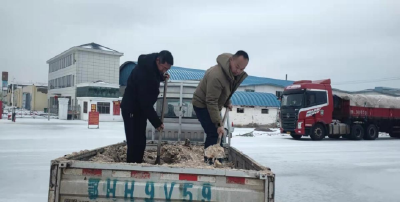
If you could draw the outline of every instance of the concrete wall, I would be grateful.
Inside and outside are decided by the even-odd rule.
[[[47,96],[49,100],[50,97],[54,97],[56,93],[57,94],[61,94],[62,97],[65,97],[70,96],[72,101],[75,99],[76,91],[76,87],[70,87],[66,88],[56,89],[49,90],[48,96]]]
[[[34,92],[34,97],[32,98],[32,102],[31,106],[33,106],[33,109],[31,110],[38,111],[44,111],[44,108],[48,108],[47,94],[39,91],[37,87],[36,86],[33,92]]]
[[[255,86],[240,86],[237,91],[245,91],[246,89],[250,89],[255,91],[253,92],[271,93],[275,95],[276,95],[276,91],[283,91],[284,89],[284,87],[280,87],[268,85],[257,85]]]
[[[93,82],[96,81],[101,80],[107,83],[114,84],[119,84],[119,76],[120,56],[84,51],[77,51],[76,55],[77,65],[78,63],[77,74],[76,79],[78,84],[79,83]]]
[[[24,96],[23,98],[24,93],[29,93],[30,97],[30,110],[33,111],[44,111],[44,108],[47,108],[47,94],[42,92],[38,91],[38,87],[33,85],[29,85],[31,86],[22,86],[14,90],[14,102],[16,103],[13,105],[19,108],[25,108],[25,106],[23,106],[23,102]],[[11,92],[9,95],[9,99],[11,99]]]
[[[113,115],[113,101],[118,101],[121,99],[117,98],[107,98],[87,97],[80,97],[76,99],[78,99],[78,103],[81,107],[81,111],[80,112],[81,116],[81,120],[88,121],[88,114],[91,110],[91,104],[96,104],[96,108],[98,102],[109,102],[110,104],[110,114],[99,114],[99,121],[102,122],[106,122],[123,121],[122,117],[122,113],[120,110],[120,115]],[[87,113],[84,113],[84,102],[88,102],[88,104]]]
[[[264,107],[256,107],[252,108],[248,107],[234,106],[233,111],[229,112],[230,122],[237,126],[243,126],[251,124],[266,125],[271,124],[275,124],[277,119],[278,108]],[[263,109],[268,109],[270,113],[266,114],[262,114],[261,111]],[[244,108],[244,113],[237,113],[237,108]],[[222,110],[222,115],[224,114],[224,110]]]
[[[14,90],[14,106],[20,108],[22,108],[23,96],[23,90],[22,88],[18,88]]]

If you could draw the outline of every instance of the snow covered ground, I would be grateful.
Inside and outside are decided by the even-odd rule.
[[[400,139],[392,139],[388,137],[382,137],[374,141],[325,140],[316,142],[307,138],[296,140],[273,129],[273,132],[266,132],[254,131],[254,137],[237,136],[253,131],[255,129],[236,128],[232,141],[233,145],[265,166],[270,167],[276,175],[276,201],[333,201],[359,202],[380,201],[400,201],[400,193],[398,189],[400,181]],[[96,148],[125,140],[123,122],[100,122],[100,129],[87,129],[87,123],[82,121],[64,121],[55,119],[48,121],[44,119],[18,119],[15,123],[2,119],[0,123],[0,181],[2,185],[0,189],[0,202],[7,201],[23,202],[27,201],[39,202],[47,200],[50,160],[77,151]]]

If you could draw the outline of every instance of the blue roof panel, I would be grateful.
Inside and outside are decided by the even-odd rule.
[[[205,72],[204,70],[192,69],[179,67],[173,66],[168,72],[170,75],[172,80],[201,80],[204,76]]]
[[[236,91],[232,96],[231,100],[233,105],[252,106],[273,107],[277,107],[281,106],[279,101],[275,95],[270,93],[249,92]]]

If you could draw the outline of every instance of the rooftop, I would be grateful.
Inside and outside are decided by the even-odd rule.
[[[270,93],[249,92],[236,91],[232,96],[231,101],[232,101],[232,105],[239,106],[252,106],[271,107],[277,107],[281,106],[279,101],[275,95]]]
[[[122,56],[124,54],[122,53],[107,47],[101,45],[93,42],[91,43],[85,44],[77,46],[75,46],[53,57],[47,61],[48,64],[59,58],[65,54],[72,52],[71,51],[81,50],[94,51],[92,52],[105,51],[101,53],[116,55]]]
[[[76,47],[86,48],[84,49],[90,49],[99,50],[112,52],[121,53],[117,51],[103,46],[99,44],[92,42],[93,43],[84,44]]]

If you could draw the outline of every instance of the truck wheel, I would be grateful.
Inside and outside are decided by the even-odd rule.
[[[372,124],[368,126],[365,132],[366,132],[364,136],[364,139],[367,140],[376,140],[374,139],[378,138],[379,134],[378,128],[373,124]]]
[[[353,125],[351,129],[351,139],[354,140],[359,140],[363,139],[364,135],[364,128],[360,125]]]
[[[302,135],[295,135],[291,134],[291,137],[294,139],[298,140],[302,138]]]
[[[340,139],[341,136],[339,135],[340,136],[334,135],[329,135],[327,136],[331,139]]]
[[[312,129],[310,136],[312,140],[322,140],[325,136],[325,131],[324,127],[320,124],[316,124]]]

